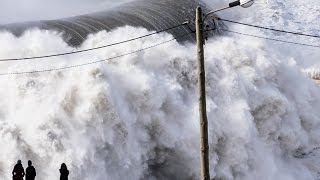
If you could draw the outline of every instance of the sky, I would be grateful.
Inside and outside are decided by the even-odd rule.
[[[27,21],[38,20],[57,19],[57,18],[74,16],[93,12],[100,11],[106,9],[111,8],[119,4],[124,3],[131,0],[68,0],[22,0],[0,0],[0,24],[4,24]]]

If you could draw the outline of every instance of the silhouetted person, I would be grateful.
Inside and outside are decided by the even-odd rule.
[[[36,169],[35,169],[33,165],[32,167],[32,163],[29,159],[28,163],[28,167],[26,169],[26,180],[34,180],[36,175]]]
[[[61,164],[60,173],[60,180],[68,180],[69,170],[67,168],[66,164],[64,163]]]
[[[23,178],[25,174],[24,169],[21,163],[21,160],[18,160],[16,165],[14,167],[13,172],[12,170],[13,180],[23,180]]]

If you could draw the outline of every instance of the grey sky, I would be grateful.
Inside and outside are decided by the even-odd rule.
[[[49,19],[53,19],[78,15],[93,12],[102,10],[113,7],[119,4],[126,2],[131,0],[0,0],[0,24],[4,24],[11,23],[28,21],[37,20]]]

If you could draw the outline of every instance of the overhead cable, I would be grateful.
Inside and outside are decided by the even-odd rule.
[[[178,25],[174,26],[148,34],[134,38],[118,42],[97,47],[80,50],[68,52],[54,54],[37,56],[28,57],[14,58],[8,58],[0,59],[0,63],[2,61],[20,61],[25,60],[38,59],[54,57],[67,55],[79,53],[100,49],[117,45],[133,41],[140,39],[157,34],[171,30],[188,24],[188,22],[185,22]]]
[[[247,36],[263,39],[275,41],[286,43],[299,45],[313,47],[320,48],[320,46],[318,45],[314,45],[302,43],[295,42],[282,40],[266,37],[254,35],[245,33],[239,32],[234,31],[225,29],[217,29],[220,30],[228,32],[242,35]]]
[[[193,33],[194,32],[190,32],[185,34],[169,40],[144,48],[134,51],[129,52],[124,54],[119,55],[105,59],[95,61],[91,62],[73,65],[61,67],[54,68],[50,69],[38,70],[28,71],[20,72],[16,72],[0,73],[0,76],[15,75],[29,74],[40,73],[55,71],[64,70],[75,68],[79,68],[79,67],[91,65],[104,62],[107,61],[119,58],[133,54],[147,50],[164,44],[168,43],[172,41],[177,40],[184,37],[189,35]]]
[[[217,17],[218,20],[232,23],[248,26],[257,28],[269,30],[285,33],[297,35],[311,37],[316,38],[320,38],[320,36],[316,35],[307,34],[299,32],[296,32],[281,30],[268,27],[266,27],[255,25],[250,24],[241,22],[234,21],[226,19],[224,19]]]

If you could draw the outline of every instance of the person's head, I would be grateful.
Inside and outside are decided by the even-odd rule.
[[[32,161],[30,160],[28,160],[28,166],[32,166]]]
[[[17,164],[21,164],[21,160],[19,160],[18,159]]]
[[[61,169],[67,169],[67,167],[65,163],[62,163],[61,165]]]

